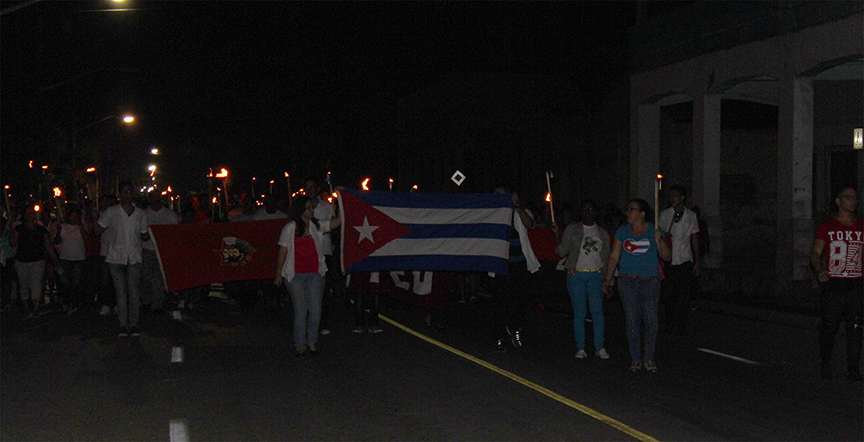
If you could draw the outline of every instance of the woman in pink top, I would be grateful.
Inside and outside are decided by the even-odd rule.
[[[317,343],[324,287],[324,276],[327,270],[322,247],[323,234],[340,226],[341,218],[319,221],[313,217],[314,201],[306,197],[301,197],[295,203],[295,208],[291,215],[292,221],[287,223],[280,234],[277,267],[277,274],[273,283],[278,286],[284,283],[290,294],[294,308],[293,331],[296,355],[301,356],[308,354],[317,355],[318,351]]]

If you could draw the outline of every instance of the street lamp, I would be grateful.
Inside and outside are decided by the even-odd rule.
[[[152,155],[158,155],[159,153],[159,149],[154,147],[154,148],[151,149],[150,152]]]

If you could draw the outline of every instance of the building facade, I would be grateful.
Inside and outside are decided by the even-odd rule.
[[[864,2],[820,2],[782,1],[778,2],[698,2],[639,23],[630,30],[630,192],[652,202],[656,174],[664,174],[666,184],[680,183],[691,189],[691,202],[699,206],[710,227],[711,253],[705,258],[703,289],[733,296],[782,298],[806,304],[812,299],[814,281],[809,266],[809,253],[816,225],[828,216],[836,186],[849,181],[863,194],[864,154],[853,149],[853,129],[864,126]]]

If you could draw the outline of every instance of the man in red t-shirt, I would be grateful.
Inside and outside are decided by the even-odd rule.
[[[857,195],[855,188],[850,186],[844,186],[834,199],[838,209],[837,216],[819,227],[811,250],[810,261],[822,287],[821,310],[821,323],[819,335],[820,353],[822,365],[821,374],[823,378],[831,378],[831,359],[835,337],[841,322],[845,322],[847,339],[847,354],[848,380],[852,382],[862,382],[862,377],[859,366],[862,346],[862,327],[864,327],[864,303],[862,297],[864,282],[862,275],[862,249],[864,249],[864,222],[856,217]]]

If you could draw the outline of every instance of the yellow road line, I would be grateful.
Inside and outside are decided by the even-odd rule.
[[[659,440],[630,427],[623,423],[585,406],[515,374],[494,365],[422,334],[380,314],[379,317],[388,323],[412,335],[493,371],[517,382],[568,406],[603,423],[644,442],[659,442]]]

